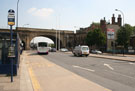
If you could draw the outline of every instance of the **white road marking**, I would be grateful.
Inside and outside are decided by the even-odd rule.
[[[114,70],[114,68],[112,68],[109,64],[105,64],[104,62],[104,66],[108,67],[109,69]]]
[[[135,63],[129,62],[129,64],[131,64],[135,65]]]
[[[91,72],[95,72],[96,71],[91,69],[80,67],[81,66],[72,65],[72,67],[81,69],[86,70]]]

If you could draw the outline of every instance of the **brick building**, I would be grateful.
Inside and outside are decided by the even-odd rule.
[[[81,29],[77,30],[76,35],[76,40],[75,38],[76,42],[76,45],[85,45],[86,43],[85,44],[85,39],[89,31],[91,31],[95,29],[96,28],[101,28],[102,32],[106,34],[106,38],[107,36],[108,38],[107,33],[108,35],[107,30],[110,29],[114,31],[114,33],[113,31],[114,37],[115,38],[113,38],[108,39],[107,37],[107,43],[105,47],[107,51],[112,51],[113,50],[112,43],[114,43],[114,41],[115,41],[117,36],[116,35],[116,34],[122,23],[122,20],[121,15],[118,15],[117,22],[115,20],[115,16],[113,13],[111,23],[110,22],[106,22],[106,19],[105,18],[100,20],[100,23],[92,23],[89,27],[83,28],[79,28]]]

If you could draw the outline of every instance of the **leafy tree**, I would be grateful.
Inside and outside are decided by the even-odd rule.
[[[118,30],[117,35],[117,40],[116,40],[119,46],[120,45],[125,47],[123,48],[127,48],[129,44],[130,37],[133,31],[133,27],[128,24],[126,24]]]
[[[91,46],[95,44],[93,40],[93,32],[91,31],[89,31],[85,40],[88,46],[89,44]]]
[[[95,45],[99,47],[100,47],[106,44],[106,37],[104,33],[102,32],[100,28],[97,28],[92,31],[88,32],[86,39],[86,43],[91,46]]]
[[[133,26],[133,34],[135,34],[135,26]]]

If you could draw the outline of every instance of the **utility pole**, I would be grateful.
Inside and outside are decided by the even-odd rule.
[[[61,41],[60,36],[60,14],[59,17],[59,52],[61,47],[60,44],[60,39]]]
[[[16,25],[16,31],[18,27],[18,12],[19,0],[17,2],[17,14]]]

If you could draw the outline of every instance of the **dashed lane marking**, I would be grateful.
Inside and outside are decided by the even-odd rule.
[[[86,70],[91,72],[95,72],[95,70],[90,69],[78,66],[74,65],[72,65],[72,67],[81,69]]]
[[[129,64],[134,65],[135,65],[135,63],[129,62]]]

